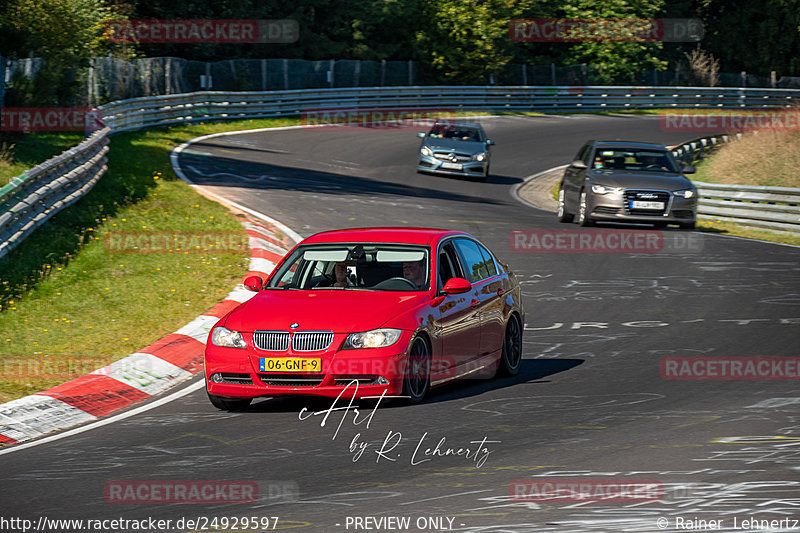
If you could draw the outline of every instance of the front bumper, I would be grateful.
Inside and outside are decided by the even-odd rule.
[[[247,349],[229,348],[207,345],[205,353],[205,375],[208,392],[213,395],[231,398],[251,398],[296,395],[309,395],[335,398],[341,395],[348,397],[379,396],[384,393],[390,396],[402,394],[403,381],[407,356],[406,351],[411,335],[408,331],[393,345],[385,348],[341,350],[332,348],[341,346],[339,335],[330,349],[317,352],[269,352],[256,349],[246,335]],[[267,357],[316,358],[321,359],[322,367],[320,372],[272,372],[259,370],[259,359]],[[215,381],[214,374],[221,376],[222,382]]]
[[[687,198],[677,196],[667,191],[659,191],[669,195],[662,203],[666,205],[662,210],[634,209],[631,206],[630,190],[626,198],[626,191],[622,190],[601,195],[594,193],[587,194],[587,214],[591,219],[601,221],[638,222],[661,224],[688,224],[696,221],[697,205],[697,197]]]
[[[448,162],[432,156],[425,156],[420,154],[417,169],[419,171],[439,174],[481,177],[485,176],[489,163],[488,157],[483,161],[470,160],[457,162],[461,165],[461,169],[455,169],[443,168],[443,164]]]

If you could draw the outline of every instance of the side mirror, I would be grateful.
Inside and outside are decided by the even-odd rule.
[[[687,174],[691,174],[696,173],[697,170],[695,166],[689,165],[685,165],[682,169],[682,173]]]
[[[445,284],[442,290],[443,293],[448,294],[461,294],[469,291],[473,288],[470,282],[463,278],[450,278]]]
[[[581,160],[575,160],[569,165],[573,167],[573,168],[580,169],[582,170],[587,168],[587,165]]]
[[[262,288],[263,284],[263,280],[258,276],[250,276],[244,280],[243,284],[247,289],[251,291],[256,292]]]
[[[426,135],[426,133],[424,132],[419,132],[415,135],[420,138],[424,138]]]
[[[486,145],[488,146],[492,146],[496,144],[495,141],[491,140],[492,139],[487,139],[486,141]]]

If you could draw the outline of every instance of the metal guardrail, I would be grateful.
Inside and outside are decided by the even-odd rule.
[[[5,255],[38,227],[56,213],[79,199],[94,186],[107,169],[108,135],[111,129],[105,128],[94,133],[82,143],[47,161],[27,171],[0,189],[0,258]]]
[[[0,258],[50,217],[88,192],[106,170],[107,135],[157,126],[215,120],[227,120],[297,115],[312,109],[393,108],[450,111],[475,110],[493,112],[581,112],[648,109],[782,109],[800,106],[800,90],[740,88],[563,86],[541,87],[519,86],[419,86],[296,90],[257,92],[201,92],[123,100],[104,105],[99,108],[105,127],[78,146],[28,171],[0,190]],[[685,158],[716,144],[715,137],[694,141],[681,153]],[[723,209],[704,197],[701,201],[703,215],[710,209]],[[774,219],[784,216],[785,211],[781,211],[760,224],[785,224]],[[726,204],[725,210],[736,208]]]
[[[297,90],[258,92],[198,92],[166,96],[135,98],[111,103],[100,107],[104,122],[115,132],[129,131],[147,127],[207,120],[265,118],[300,114],[310,109],[389,108],[410,108],[449,111],[476,110],[497,112],[508,111],[564,112],[663,109],[779,109],[800,106],[800,90],[780,89],[669,87],[617,87],[595,86],[580,87],[558,86],[553,87],[441,86],[418,86]]]
[[[698,190],[698,218],[730,221],[744,225],[774,230],[794,232],[800,231],[800,188],[758,186],[749,185],[718,184],[693,181]],[[722,135],[701,138],[686,142],[673,148],[673,154],[684,163],[692,164],[734,138],[741,138],[741,133],[734,136]]]

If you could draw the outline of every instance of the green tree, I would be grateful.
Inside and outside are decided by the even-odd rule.
[[[800,0],[765,0],[758,2],[743,0],[697,0],[697,14],[705,23],[706,34],[702,46],[719,59],[721,72],[736,73],[741,71],[766,76],[773,70],[780,75],[800,76]]]
[[[422,16],[414,44],[418,55],[431,69],[436,79],[446,83],[466,84],[470,83],[481,84],[488,83],[491,77],[499,75],[512,57],[512,44],[508,35],[508,25],[516,11],[513,0],[442,0],[426,3],[422,10]]]
[[[595,83],[635,83],[648,69],[664,70],[667,66],[667,62],[657,58],[664,45],[660,42],[651,42],[585,41],[571,44],[563,59],[566,64],[588,64],[593,68]],[[649,19],[657,17],[664,5],[664,0],[609,0],[599,3],[594,0],[574,0],[563,6],[563,17],[570,19],[601,19],[606,20],[629,19]]]
[[[46,66],[39,71],[33,80],[17,79],[8,92],[7,101],[8,105],[38,106],[57,105],[77,105],[79,97],[77,92],[91,56],[104,54],[120,49],[119,45],[110,42],[105,35],[106,22],[121,17],[102,0],[10,0],[4,5],[0,22],[0,54],[26,56],[30,54],[44,59]]]

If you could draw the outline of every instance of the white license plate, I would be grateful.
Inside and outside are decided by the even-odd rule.
[[[463,165],[460,163],[442,162],[441,167],[449,169],[462,170]]]
[[[663,202],[639,201],[630,201],[629,207],[632,209],[641,209],[662,210],[666,207]]]

